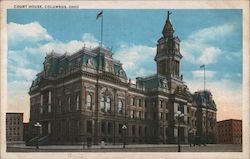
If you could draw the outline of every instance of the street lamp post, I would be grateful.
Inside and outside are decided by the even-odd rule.
[[[183,112],[182,114],[181,111],[177,111],[175,114],[175,118],[177,119],[178,125],[178,152],[181,152],[180,143],[180,118],[184,116]]]
[[[39,122],[37,122],[33,125],[37,128],[37,138],[36,149],[39,149],[39,137],[40,131],[39,131],[42,126]]]
[[[123,148],[125,148],[126,140],[126,132],[127,126],[125,124],[122,126],[123,134]]]
[[[188,138],[190,146],[191,148],[193,141],[194,143],[194,131],[195,130],[191,129],[189,131],[189,137]]]

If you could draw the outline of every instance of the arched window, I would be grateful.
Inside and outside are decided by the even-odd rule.
[[[76,110],[79,110],[79,95],[77,95],[76,98]]]
[[[58,99],[58,111],[60,114],[62,105],[61,99]]]
[[[118,100],[118,105],[117,112],[120,114],[122,114],[123,107],[123,103],[121,99]]]
[[[100,109],[101,107],[101,112],[111,112],[111,97],[107,96],[102,96],[101,98]]]
[[[68,98],[68,110],[70,113],[71,109],[71,100],[69,96]]]
[[[106,97],[106,103],[105,108],[106,112],[110,112],[111,110],[111,98],[110,97]]]
[[[101,104],[100,105],[102,113],[103,112],[105,112],[105,98],[103,97],[101,97]]]
[[[85,101],[87,101],[86,105],[88,110],[92,110],[92,95],[88,94],[87,96],[87,100]]]

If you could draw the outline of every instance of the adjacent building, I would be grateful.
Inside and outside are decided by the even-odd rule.
[[[23,141],[23,113],[6,113],[6,141],[9,142]]]
[[[145,77],[137,77],[135,85],[128,78],[120,62],[113,58],[113,53],[110,49],[101,46],[93,49],[84,48],[74,53],[61,55],[52,51],[45,57],[44,68],[37,76],[30,88],[30,126],[39,121],[42,125],[39,131],[41,136],[47,136],[48,140],[50,144],[91,142],[97,144],[103,141],[110,143],[120,143],[124,142],[131,143],[176,143],[178,134],[182,143],[188,143],[188,135],[191,130],[195,135],[197,130],[196,125],[197,118],[196,113],[198,104],[194,104],[193,97],[180,74],[181,62],[182,56],[180,50],[180,39],[174,35],[174,30],[168,13],[168,16],[160,38],[157,43],[157,49],[155,59],[157,69],[155,74]],[[180,120],[180,131],[178,132],[176,119],[174,115],[178,110],[185,115]],[[126,129],[123,129],[123,125],[126,125]]]
[[[210,91],[207,90],[203,91],[198,91],[193,94],[193,105],[197,108],[196,115],[196,119],[200,119],[198,120],[196,120],[196,125],[197,131],[196,135],[202,137],[208,143],[216,143],[217,129],[216,122],[217,122],[216,118],[217,114],[217,110],[215,102],[213,99],[213,97]]]
[[[230,119],[226,120],[225,120],[217,122],[218,132],[218,143],[223,144],[242,144],[242,120]]]

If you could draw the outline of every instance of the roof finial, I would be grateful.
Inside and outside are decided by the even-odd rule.
[[[169,11],[168,10],[168,15],[167,19],[169,19],[169,16],[173,13]]]

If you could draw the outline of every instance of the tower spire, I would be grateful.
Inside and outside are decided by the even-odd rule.
[[[169,38],[167,37],[173,36],[174,30],[174,29],[170,20],[170,15],[173,13],[169,11],[168,10],[168,14],[166,22],[164,27],[162,33],[164,37],[165,38]]]

